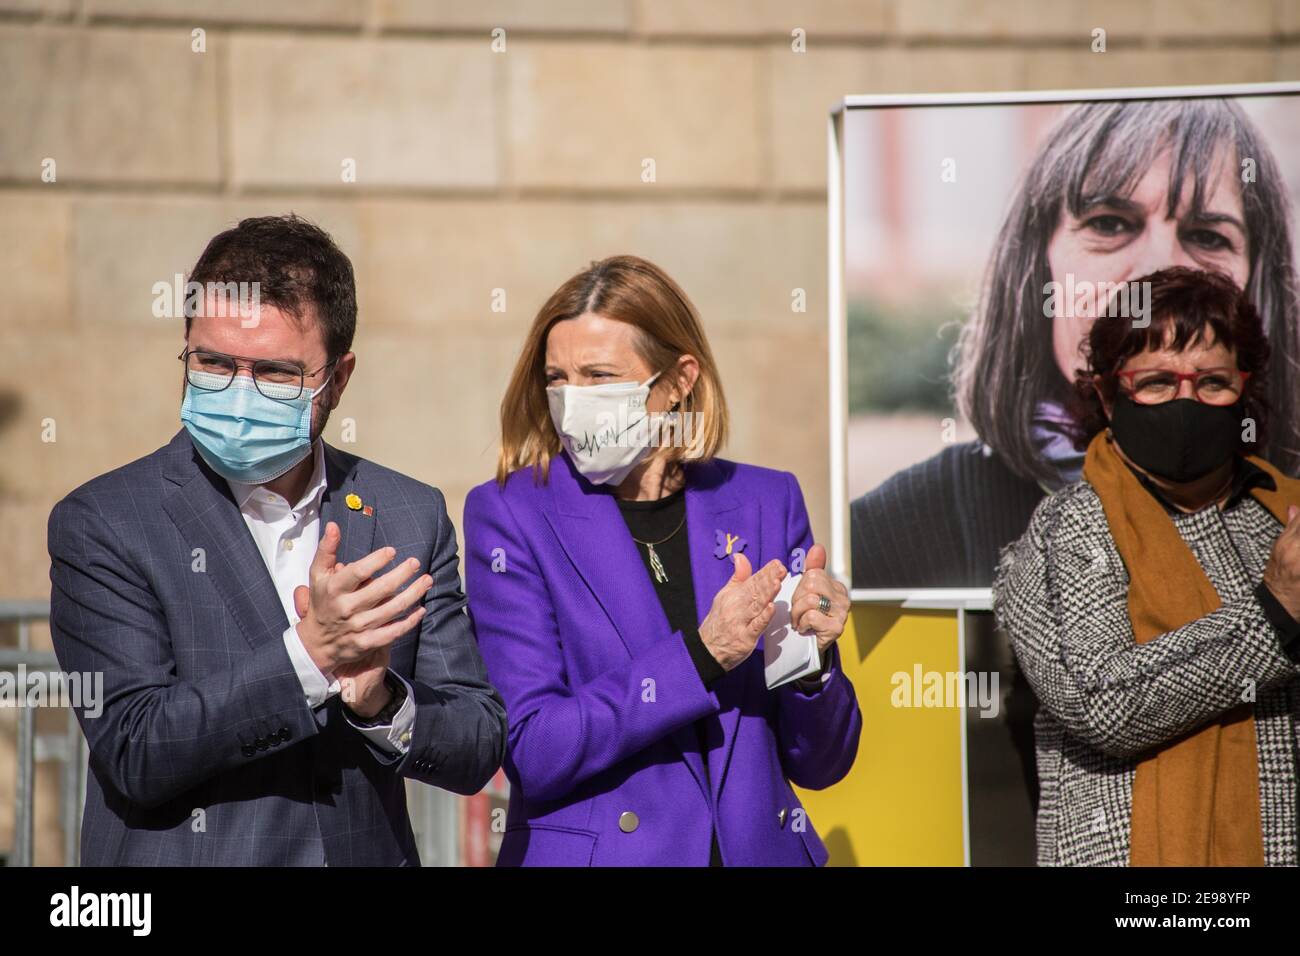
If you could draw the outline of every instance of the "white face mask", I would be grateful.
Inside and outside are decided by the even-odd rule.
[[[579,472],[594,484],[619,484],[652,450],[650,420],[646,407],[650,387],[660,375],[656,374],[643,383],[629,382],[583,386],[561,385],[546,388],[552,421],[563,446]]]

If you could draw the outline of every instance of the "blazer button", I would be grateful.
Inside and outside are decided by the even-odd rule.
[[[267,739],[259,737],[255,742],[256,749],[259,751],[264,751],[268,749]]]
[[[778,813],[778,817],[779,827],[783,829],[787,816],[787,808],[781,808]]]
[[[251,757],[257,752],[255,747],[251,744],[244,744],[241,749],[244,756]]]
[[[291,733],[288,727],[282,727],[278,734],[280,741],[285,742],[289,741],[291,738]]]
[[[636,830],[639,825],[639,819],[636,813],[631,811],[624,811],[619,818],[619,826],[622,831],[626,833],[630,833]]]

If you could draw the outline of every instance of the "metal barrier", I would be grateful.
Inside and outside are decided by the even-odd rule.
[[[406,786],[409,812],[422,867],[454,867],[462,864],[461,845],[462,810],[468,798],[461,797],[444,790],[408,780]]]
[[[34,865],[35,833],[35,773],[38,765],[52,761],[60,763],[60,821],[63,832],[63,866],[77,866],[79,861],[81,819],[84,806],[88,752],[85,740],[72,708],[68,708],[66,730],[61,734],[36,734],[36,710],[26,705],[22,693],[17,711],[17,728],[14,847],[6,865],[27,866]],[[409,811],[422,863],[426,866],[457,866],[461,861],[461,840],[462,798],[439,789],[408,781],[407,790]],[[60,671],[54,652],[31,650],[31,624],[48,621],[49,603],[45,601],[0,601],[0,634],[16,626],[17,648],[0,647],[0,671],[16,672],[21,665],[28,670]]]
[[[35,836],[35,772],[38,764],[54,761],[60,763],[60,819],[63,832],[63,864],[74,867],[79,861],[80,823],[84,803],[87,748],[73,709],[67,708],[65,731],[60,734],[36,734],[36,709],[26,704],[25,688],[19,688],[17,696],[17,731],[14,834],[14,847],[7,864],[30,867],[34,862]],[[31,647],[31,624],[48,620],[49,604],[44,601],[0,601],[0,628],[17,627],[17,648],[0,647],[0,670],[16,672],[20,668],[53,672],[60,671],[56,657],[51,651],[33,651]]]

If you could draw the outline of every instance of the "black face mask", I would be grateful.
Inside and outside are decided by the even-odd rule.
[[[1177,399],[1157,405],[1145,405],[1133,402],[1127,396],[1119,395],[1114,402],[1110,428],[1121,449],[1128,458],[1149,473],[1176,482],[1193,481],[1210,473],[1230,459],[1239,450],[1244,409],[1241,402],[1223,406],[1208,405],[1193,399]]]

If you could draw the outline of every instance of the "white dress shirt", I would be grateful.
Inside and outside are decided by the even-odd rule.
[[[262,485],[226,480],[275,586],[290,625],[283,634],[283,640],[310,707],[316,708],[341,691],[340,681],[322,673],[303,645],[296,629],[299,620],[294,603],[295,588],[309,584],[309,570],[319,544],[320,530],[320,504],[326,485],[323,440],[314,442],[314,465],[308,488],[297,504],[291,508],[285,498]],[[405,754],[409,748],[415,715],[414,695],[409,684],[397,674],[393,675],[406,686],[407,696],[390,725],[355,728],[388,753]]]

